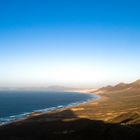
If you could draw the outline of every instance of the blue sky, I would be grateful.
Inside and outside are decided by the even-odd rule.
[[[0,86],[39,86],[60,85],[80,87],[97,87],[109,84],[115,84],[120,81],[129,82],[140,78],[140,67],[139,63],[140,59],[140,8],[139,10],[140,2],[137,0],[73,0],[68,1],[64,0],[5,0],[0,2]]]

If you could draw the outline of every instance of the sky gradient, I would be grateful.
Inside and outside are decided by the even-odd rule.
[[[38,86],[61,85],[77,87],[98,87],[103,85],[114,84],[118,82],[130,82],[140,78],[140,17],[140,2],[136,0],[72,0],[68,1],[64,0],[5,0],[0,2],[0,86],[8,86],[12,87],[27,86]]]

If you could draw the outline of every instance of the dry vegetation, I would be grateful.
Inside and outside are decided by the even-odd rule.
[[[133,140],[140,139],[140,81],[137,81],[131,84],[124,84],[122,83],[114,87],[109,86],[100,89],[94,92],[102,97],[100,100],[95,101],[82,105],[75,107],[52,112],[48,114],[36,115],[36,114],[23,121],[4,126],[0,128],[0,135],[1,139],[12,140],[29,140],[33,139],[60,140],[66,139],[69,140],[85,140],[89,139],[102,140],[123,140],[121,139]]]

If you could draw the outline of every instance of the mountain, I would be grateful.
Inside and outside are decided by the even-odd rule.
[[[12,87],[14,88],[6,87],[0,87],[1,92],[2,91],[7,90],[5,91],[10,90],[37,90],[41,91],[39,90],[53,91],[69,91],[80,90],[78,88],[74,88],[62,86],[59,86],[55,85],[57,86],[52,86],[46,87],[48,86],[44,87]]]
[[[47,86],[47,90],[52,91],[68,91],[77,90],[77,88],[74,88],[62,86],[49,86],[48,88]]]
[[[114,86],[110,86],[110,85],[99,89],[95,91],[98,93],[98,92],[100,93],[111,92],[124,91],[128,90],[126,91],[130,90],[128,91],[133,90],[134,92],[134,90],[138,92],[140,92],[140,80],[136,80],[138,81],[134,81],[133,83],[120,83]]]
[[[140,85],[140,79],[134,82],[133,83],[133,84]]]
[[[140,88],[140,80],[138,80],[134,82],[129,85],[133,88]]]

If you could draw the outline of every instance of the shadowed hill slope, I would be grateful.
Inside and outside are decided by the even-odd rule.
[[[131,140],[139,140],[140,138],[140,130],[132,126],[124,126],[117,124],[112,124],[101,121],[86,119],[81,119],[76,116],[75,113],[70,110],[64,110],[64,111],[57,113],[52,113],[48,115],[44,115],[27,119],[26,121],[16,123],[1,127],[0,130],[0,138],[3,140],[40,140],[38,139],[47,140],[85,140],[89,139],[102,140],[120,140],[124,139]]]
[[[51,112],[51,113],[39,115],[40,116],[33,115],[26,119],[26,120],[7,125],[0,127],[0,139],[5,140],[40,140],[38,139],[45,140],[88,140],[120,140],[124,139],[131,140],[140,140],[140,82],[139,80],[134,83],[128,84],[121,83],[115,86],[107,86],[109,87],[98,89],[95,93],[102,97],[100,100],[94,101],[74,107]]]

